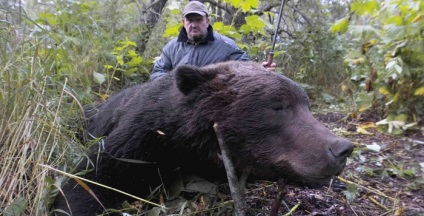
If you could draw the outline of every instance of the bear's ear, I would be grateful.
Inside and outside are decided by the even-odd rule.
[[[188,94],[195,89],[200,85],[214,78],[216,74],[215,72],[200,69],[200,68],[193,66],[184,65],[182,66],[178,66],[175,70],[175,77],[177,86],[180,91],[186,95]]]

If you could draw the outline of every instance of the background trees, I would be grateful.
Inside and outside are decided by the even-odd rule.
[[[38,164],[48,164],[70,172],[90,142],[81,142],[82,108],[86,104],[105,99],[113,92],[127,86],[148,80],[154,59],[158,56],[163,45],[172,37],[176,36],[181,25],[181,10],[187,1],[165,0],[104,0],[78,1],[68,0],[46,1],[0,0],[0,186],[0,209],[13,203],[17,210],[32,215],[46,215],[53,195],[57,192],[53,183],[61,184],[62,178],[52,179],[53,173]],[[350,1],[314,0],[310,1],[296,0],[287,1],[283,14],[277,14],[281,1],[237,0],[203,0],[210,9],[214,29],[236,40],[239,45],[248,52],[252,60],[260,62],[265,60],[266,53],[270,48],[276,20],[282,15],[282,23],[276,47],[275,61],[278,65],[278,72],[290,77],[301,83],[313,99],[315,107],[331,104],[330,108],[358,118],[372,114],[383,130],[398,134],[423,122],[424,102],[424,47],[423,43],[424,19],[424,3],[419,0],[360,0]]]

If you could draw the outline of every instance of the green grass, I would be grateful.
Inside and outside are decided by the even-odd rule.
[[[81,154],[82,146],[79,142],[76,135],[80,130],[82,113],[81,104],[69,85],[66,78],[58,79],[52,73],[55,62],[44,43],[43,37],[31,36],[15,33],[21,30],[8,25],[1,25],[8,30],[0,32],[1,43],[0,62],[0,183],[1,187],[0,196],[0,213],[7,215],[15,215],[19,212],[24,212],[28,215],[47,215],[50,204],[54,195],[53,184],[62,178],[55,180],[50,177],[56,175],[40,165],[46,164],[66,170],[73,169],[69,165],[74,164]]]
[[[52,202],[66,176],[40,165],[46,165],[72,174],[74,167],[84,154],[85,150],[91,143],[81,141],[83,130],[83,105],[91,103],[100,96],[106,96],[112,92],[125,86],[125,77],[116,75],[118,70],[115,55],[111,54],[118,41],[126,41],[138,36],[136,32],[139,25],[133,20],[138,18],[130,6],[123,4],[119,8],[111,2],[106,8],[103,2],[59,3],[52,5],[43,5],[32,2],[33,6],[31,12],[33,18],[27,17],[25,11],[15,9],[11,7],[0,10],[0,15],[7,18],[0,21],[0,215],[19,215],[23,212],[27,215],[47,215]],[[93,72],[104,74],[106,81],[102,84],[94,83]],[[114,10],[116,20],[125,21],[119,25],[104,18],[112,13],[108,10]],[[106,70],[104,65],[112,65],[116,68]]]

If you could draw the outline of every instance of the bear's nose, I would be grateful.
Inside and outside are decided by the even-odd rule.
[[[329,150],[335,159],[341,163],[343,163],[348,156],[350,156],[353,150],[353,145],[349,140],[345,139],[339,139],[330,146]]]

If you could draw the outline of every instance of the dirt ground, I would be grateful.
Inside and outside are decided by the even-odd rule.
[[[344,215],[348,216],[355,215],[371,216],[378,215],[411,216],[424,215],[424,131],[419,129],[408,132],[407,136],[397,137],[379,132],[375,127],[365,128],[366,131],[358,132],[358,128],[362,128],[370,122],[348,119],[345,115],[337,113],[329,113],[327,114],[314,114],[314,116],[330,129],[340,136],[346,137],[354,143],[355,149],[352,155],[348,160],[345,170],[339,178],[334,180],[332,186],[327,186],[317,189],[312,189],[296,186],[289,186],[279,187],[276,182],[259,181],[247,184],[246,196],[247,214],[257,216],[270,215],[273,210],[278,210],[275,215],[320,215],[324,216],[331,215],[337,216]],[[148,215],[234,215],[233,205],[227,183],[218,186],[219,193],[212,196],[205,194],[194,193],[165,204],[169,209],[165,212],[161,212],[158,208],[141,213]],[[281,188],[285,193],[281,196]],[[281,203],[277,198],[282,197]]]

